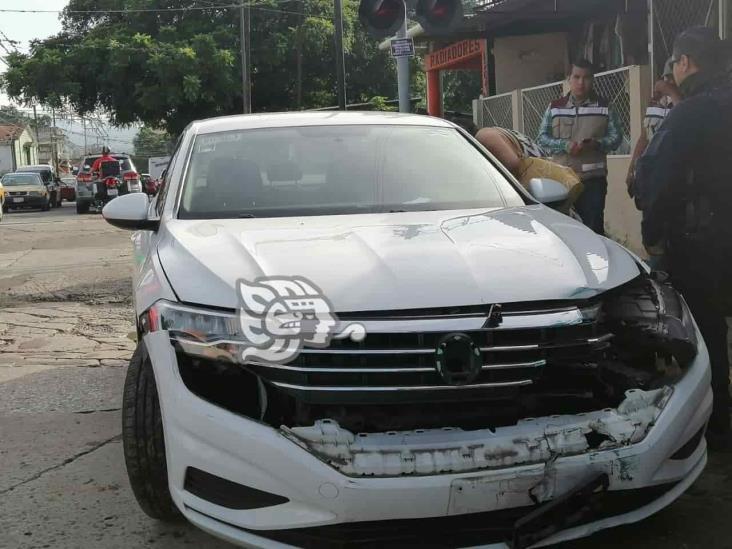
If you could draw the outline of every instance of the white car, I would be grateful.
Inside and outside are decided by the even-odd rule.
[[[451,123],[436,118],[388,113],[328,113],[235,116],[191,123],[181,137],[162,188],[152,203],[142,192],[115,198],[102,212],[109,223],[136,231],[134,294],[139,340],[124,390],[124,448],[130,482],[143,511],[162,520],[181,514],[200,528],[242,546],[425,545],[536,547],[583,536],[604,528],[643,519],[671,503],[695,481],[707,462],[704,434],[712,403],[708,352],[681,296],[629,251],[547,206],[567,198],[562,186],[550,180],[533,180],[528,194],[472,137]]]

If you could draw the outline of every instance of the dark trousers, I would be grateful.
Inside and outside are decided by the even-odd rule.
[[[604,214],[608,184],[606,176],[598,178],[594,178],[583,181],[584,189],[582,193],[574,204],[574,208],[582,219],[585,225],[600,235],[604,235]]]
[[[725,433],[730,431],[730,404],[729,381],[730,371],[728,347],[728,328],[725,317],[726,311],[721,308],[719,291],[732,291],[732,280],[725,289],[714,282],[713,278],[720,269],[722,258],[702,243],[677,243],[672,245],[669,255],[669,265],[673,284],[681,292],[688,304],[706,344],[710,357],[714,406],[709,428],[714,432]],[[716,288],[711,293],[709,288]]]

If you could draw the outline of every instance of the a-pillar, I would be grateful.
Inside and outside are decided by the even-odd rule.
[[[442,96],[440,72],[439,70],[428,70],[426,74],[427,78],[427,110],[429,115],[437,117],[442,117]]]

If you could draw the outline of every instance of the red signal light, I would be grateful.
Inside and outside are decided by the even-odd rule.
[[[401,0],[361,0],[359,7],[359,18],[369,34],[379,38],[390,36],[396,33],[403,23],[405,18],[405,3]]]
[[[462,23],[463,15],[462,0],[419,0],[416,6],[415,15],[417,20],[428,34],[436,35],[449,33]]]

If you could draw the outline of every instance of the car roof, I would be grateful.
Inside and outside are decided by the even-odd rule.
[[[238,115],[214,118],[193,122],[192,129],[196,134],[206,134],[226,131],[256,129],[280,127],[325,126],[350,125],[400,125],[455,128],[454,124],[443,119],[421,115],[391,112],[337,111],[321,111],[319,112],[294,112],[245,115]]]
[[[7,176],[18,175],[36,177],[42,180],[41,175],[37,172],[29,171],[25,172],[21,171],[17,171],[13,172],[10,172],[3,175],[2,178],[6,177]]]
[[[24,166],[18,167],[15,171],[19,173],[28,171],[33,170],[45,170],[47,169],[53,171],[53,167],[50,165],[27,165],[29,166]]]

